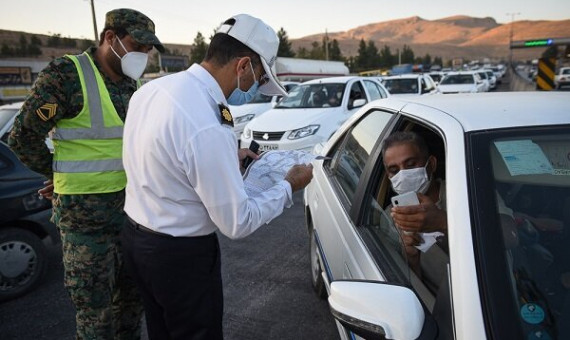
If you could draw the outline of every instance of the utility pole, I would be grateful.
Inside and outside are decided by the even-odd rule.
[[[325,29],[325,60],[329,61],[329,42],[327,29]]]
[[[98,36],[98,32],[97,28],[95,12],[94,4],[94,0],[90,0],[91,5],[92,17],[94,29],[95,41],[95,45],[97,46],[99,42]]]
[[[506,15],[510,15],[511,17],[510,31],[509,42],[509,63],[511,68],[512,66],[513,52],[511,47],[513,39],[514,32],[513,31],[514,22],[514,18],[516,15],[520,15],[520,13],[518,12],[513,12],[511,13],[506,13]]]

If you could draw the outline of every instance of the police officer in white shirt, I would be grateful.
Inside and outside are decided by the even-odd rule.
[[[256,154],[246,148],[238,151],[237,140],[232,130],[233,120],[227,106],[248,103],[258,90],[265,95],[287,95],[272,71],[278,48],[279,40],[273,29],[257,18],[242,13],[225,21],[214,36],[204,61],[193,65],[187,70],[149,82],[139,89],[131,99],[124,129],[123,161],[127,176],[125,211],[130,219],[122,235],[126,266],[135,277],[144,302],[149,339],[222,339],[222,324],[223,304],[220,256],[216,230],[231,238],[243,238],[282,213],[283,209],[292,205],[292,193],[305,187],[312,178],[312,167],[308,165],[295,165],[283,180],[259,196],[248,197],[245,191],[240,166],[247,155],[257,159]]]

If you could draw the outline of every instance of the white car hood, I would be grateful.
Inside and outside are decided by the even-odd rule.
[[[441,83],[438,87],[440,92],[444,93],[449,92],[471,92],[476,90],[476,89],[475,85],[471,84],[467,84],[441,85]]]
[[[248,127],[254,131],[274,132],[277,131],[289,131],[304,127],[311,124],[318,124],[325,119],[334,119],[340,115],[342,115],[343,107],[329,107],[327,108],[323,108],[275,109],[275,108],[268,111],[251,122]]]
[[[237,106],[231,105],[229,107],[231,113],[234,119],[248,114],[255,114],[256,116],[272,108],[272,103],[255,103],[251,104],[246,104]]]

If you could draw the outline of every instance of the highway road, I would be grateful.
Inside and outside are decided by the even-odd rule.
[[[312,290],[309,267],[309,248],[307,232],[303,220],[302,192],[294,194],[294,206],[267,225],[263,226],[250,237],[240,240],[230,240],[226,237],[220,236],[225,303],[224,314],[224,334],[226,340],[261,339],[265,340],[302,339],[339,339],[337,331],[326,301],[318,299]],[[59,247],[49,247],[50,261],[47,275],[41,285],[36,290],[21,298],[0,304],[0,339],[47,339],[59,340],[74,339],[74,309],[63,286],[63,270],[61,262],[61,252]],[[145,331],[142,339],[147,339]]]

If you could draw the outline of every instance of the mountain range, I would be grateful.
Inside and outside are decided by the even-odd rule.
[[[439,56],[445,60],[460,57],[471,59],[489,58],[494,59],[506,59],[508,55],[511,30],[513,34],[513,40],[528,40],[546,38],[555,38],[570,37],[570,20],[548,21],[544,20],[536,21],[516,21],[511,24],[500,24],[490,17],[480,18],[460,15],[434,20],[427,20],[418,16],[363,25],[343,32],[327,32],[329,40],[336,39],[344,56],[353,56],[358,54],[358,48],[361,39],[373,41],[379,50],[385,45],[389,46],[394,55],[405,44],[412,48],[416,56],[423,56],[428,52],[432,57]],[[316,41],[320,43],[325,36],[325,32],[291,40],[294,52],[300,47],[304,47],[310,50],[312,42]],[[539,57],[544,48],[515,50],[514,59],[526,59]]]

